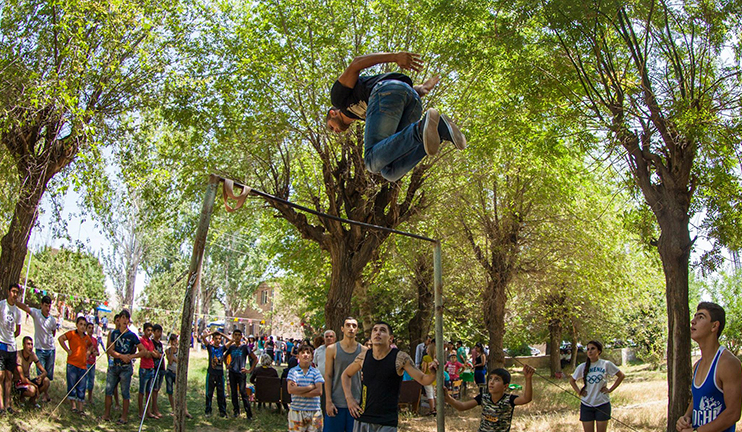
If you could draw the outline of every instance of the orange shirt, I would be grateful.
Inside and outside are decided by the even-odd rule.
[[[70,350],[70,353],[67,358],[67,363],[82,369],[87,369],[86,359],[87,357],[87,348],[92,345],[90,338],[86,336],[79,336],[75,330],[65,333]]]

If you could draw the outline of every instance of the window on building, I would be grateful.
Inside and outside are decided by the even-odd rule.
[[[268,290],[262,290],[261,293],[261,304],[263,305],[268,303]]]

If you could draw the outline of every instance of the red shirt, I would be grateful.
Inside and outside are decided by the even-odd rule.
[[[96,362],[96,356],[91,353],[91,354],[87,356],[87,360],[86,362],[88,366],[90,365],[94,365]],[[91,335],[89,338],[91,342],[91,346],[95,347],[96,348],[92,351],[96,354],[98,341]]]
[[[150,358],[143,357],[141,360],[140,367],[143,369],[150,369],[154,368],[154,359]],[[140,337],[140,341],[145,348],[149,351],[154,351],[154,344],[151,339],[144,337]]]

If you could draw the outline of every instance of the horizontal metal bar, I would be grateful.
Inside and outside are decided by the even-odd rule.
[[[439,241],[427,237],[402,231],[367,223],[357,221],[343,218],[327,214],[283,199],[259,190],[255,189],[234,180],[235,185],[245,188],[245,187],[249,188],[251,194],[256,195],[288,205],[302,211],[310,213],[319,217],[368,228],[392,233],[430,242],[435,244]],[[226,180],[222,177],[219,177],[223,180]]]

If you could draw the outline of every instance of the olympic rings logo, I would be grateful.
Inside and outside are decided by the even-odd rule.
[[[589,384],[595,384],[599,383],[603,380],[603,376],[601,375],[588,375],[586,382]]]

